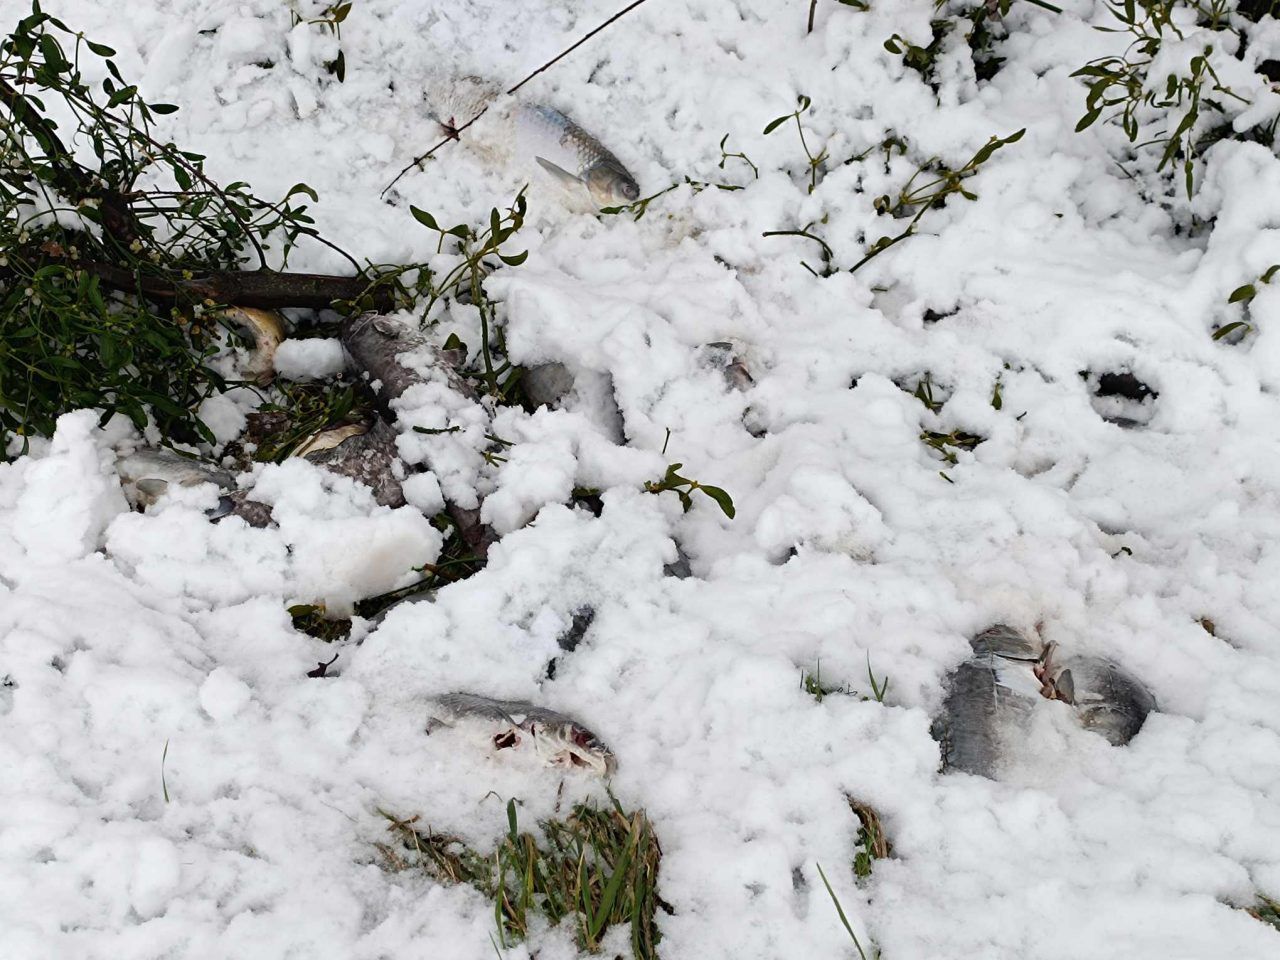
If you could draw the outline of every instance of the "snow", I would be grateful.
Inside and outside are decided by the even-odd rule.
[[[1120,170],[1128,145],[1114,125],[1073,132],[1085,99],[1073,69],[1124,46],[1103,3],[1061,0],[1062,15],[1014,2],[1001,72],[979,85],[962,42],[949,41],[939,61],[937,95],[882,44],[893,34],[928,43],[933,0],[874,2],[869,13],[824,1],[806,38],[806,4],[758,0],[667,0],[642,7],[524,87],[519,97],[563,110],[617,154],[649,195],[686,176],[743,190],[676,188],[639,219],[585,214],[512,145],[509,112],[497,108],[379,201],[385,183],[441,135],[423,99],[447,100],[449,79],[475,75],[507,88],[617,10],[609,0],[356,1],[338,39],[275,1],[47,0],[43,7],[111,47],[149,99],[180,105],[161,130],[207,158],[209,173],[273,196],[302,180],[318,190],[317,227],[363,261],[430,260],[439,237],[411,220],[410,202],[447,223],[481,223],[529,183],[529,221],[509,245],[530,259],[489,279],[517,363],[563,363],[575,388],[549,408],[489,411],[435,379],[395,400],[401,457],[432,468],[405,478],[406,507],[379,507],[365,488],[298,459],[259,468],[240,483],[273,511],[273,527],[206,519],[213,489],[173,490],[145,514],[128,512],[111,467],[125,431],[85,410],[62,417],[53,440],[0,470],[0,680],[0,923],[3,957],[492,958],[493,906],[476,890],[383,870],[373,843],[387,838],[381,807],[491,850],[515,796],[525,824],[603,789],[595,779],[487,749],[483,737],[425,735],[428,699],[451,690],[530,700],[581,718],[619,757],[611,789],[627,809],[646,809],[662,845],[663,960],[855,956],[816,869],[822,865],[861,939],[889,958],[1260,958],[1278,953],[1280,934],[1237,909],[1280,892],[1280,413],[1276,290],[1261,285],[1240,344],[1210,334],[1246,314],[1226,297],[1280,260],[1280,159],[1261,145],[1223,141],[1198,165],[1196,198],[1159,186],[1149,154]],[[997,621],[1040,632],[1067,654],[1109,657],[1150,688],[1160,706],[1129,746],[1114,747],[1075,724],[1063,703],[1039,702],[999,781],[943,772],[929,726],[970,637]],[[414,582],[442,548],[430,520],[447,499],[482,513],[501,535],[483,572],[354,625],[352,640],[329,645],[293,630],[286,607],[311,602],[342,615],[358,600]],[[919,233],[857,270],[816,279],[817,243],[763,232],[813,226],[846,271],[873,241],[906,226],[873,210],[934,155],[959,167],[988,140],[1027,128],[967,185],[977,196],[926,213]],[[878,809],[895,850],[860,887],[850,871],[857,829],[846,794]],[[701,494],[686,515],[673,495],[642,492],[670,464],[733,495],[734,520]],[[283,377],[324,376],[339,363],[332,341],[291,340],[275,354]],[[1135,427],[1131,407],[1096,397],[1082,374],[1128,371],[1156,390]],[[807,95],[806,138],[831,156],[814,191],[793,122],[760,132]],[[869,695],[868,668],[891,683],[884,704],[835,693],[816,703],[799,681],[820,664],[823,681]],[[921,431],[965,430],[988,438],[949,466],[918,440]],[[498,952],[514,960],[580,956],[563,929]],[[451,305],[431,334],[479,343],[475,308]],[[754,382],[734,390],[705,348],[729,341]],[[294,270],[342,271],[346,263],[325,247],[303,245],[290,256]],[[243,400],[212,406],[221,440],[243,426]],[[584,605],[596,616],[574,652],[556,642]],[[934,414],[910,394],[926,371],[946,404]],[[577,486],[601,490],[602,515],[566,503]],[[1262,85],[1246,91],[1263,118],[1276,110]],[[341,85],[324,68],[341,46],[348,66]],[[723,135],[761,171],[718,153]],[[503,439],[502,461],[485,461],[486,433]],[[1221,48],[1232,81],[1258,82]],[[29,11],[16,0],[0,0],[5,23]],[[911,145],[907,157],[880,147],[891,133]],[[681,554],[694,576],[663,576]],[[1168,62],[1195,56],[1196,33]]]

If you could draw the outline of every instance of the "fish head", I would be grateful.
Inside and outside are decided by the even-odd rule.
[[[602,206],[623,205],[633,202],[639,198],[640,192],[638,184],[624,168],[617,164],[608,162],[601,162],[590,168],[583,178],[593,199]]]
[[[536,722],[531,725],[535,747],[552,764],[573,767],[585,767],[601,777],[611,775],[616,768],[616,759],[611,751],[590,731],[576,723],[550,723]]]

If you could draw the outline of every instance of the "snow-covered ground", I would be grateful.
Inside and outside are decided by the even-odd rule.
[[[652,193],[686,176],[746,188],[667,193],[639,221],[584,212],[512,144],[500,109],[378,199],[393,174],[440,137],[423,101],[457,75],[514,83],[623,5],[616,0],[357,0],[342,28],[346,83],[324,72],[336,44],[320,26],[293,26],[284,0],[46,0],[45,8],[112,47],[149,99],[179,104],[164,133],[209,157],[209,172],[273,197],[301,179],[320,192],[319,227],[363,259],[400,263],[430,257],[437,238],[409,217],[410,202],[448,223],[478,222],[530,182],[530,222],[511,243],[531,256],[488,283],[504,307],[514,359],[611,376],[624,432],[584,409],[501,411],[492,429],[515,446],[477,475],[500,539],[481,574],[394,610],[335,649],[292,629],[285,607],[299,601],[339,605],[413,580],[441,543],[418,509],[377,507],[367,491],[299,460],[260,470],[256,496],[275,505],[274,528],[205,520],[216,494],[179,491],[146,514],[128,512],[111,464],[125,429],[98,430],[90,411],[65,416],[54,440],[0,471],[0,958],[491,958],[493,906],[473,889],[383,870],[373,844],[387,836],[379,805],[491,848],[514,796],[527,823],[601,786],[591,778],[425,734],[428,697],[455,689],[536,701],[580,716],[618,755],[614,794],[650,815],[664,850],[659,891],[675,913],[659,915],[663,960],[850,957],[855,951],[816,872],[821,863],[858,932],[887,958],[1259,958],[1280,955],[1280,934],[1238,909],[1280,891],[1280,295],[1265,288],[1251,306],[1256,331],[1234,346],[1210,334],[1240,314],[1226,296],[1280,258],[1280,160],[1258,145],[1222,143],[1201,171],[1195,237],[1120,168],[1121,133],[1103,123],[1074,134],[1085,92],[1072,70],[1122,46],[1100,1],[1060,0],[1062,16],[1015,1],[999,74],[978,85],[964,43],[947,43],[936,94],[882,44],[894,33],[926,45],[933,0],[872,0],[870,13],[822,0],[808,37],[804,0],[652,0],[521,90],[593,130]],[[1066,651],[1111,657],[1150,687],[1160,706],[1129,746],[1114,747],[1076,725],[1065,705],[1043,700],[998,781],[939,771],[929,727],[971,636],[996,621],[1040,631]],[[921,232],[853,273],[816,278],[817,243],[762,233],[814,225],[843,269],[897,225],[872,207],[933,155],[960,167],[987,139],[1025,129],[967,185],[979,196],[926,213]],[[857,828],[846,794],[878,809],[894,849],[860,888],[850,870]],[[1132,372],[1159,393],[1119,427],[1082,373]],[[642,492],[671,463],[733,495],[733,521],[704,496],[684,515],[674,495]],[[760,131],[807,95],[806,137],[830,156],[813,193],[795,126]],[[868,694],[867,662],[891,683],[884,703],[801,690],[802,670]],[[987,437],[951,467],[920,442],[921,429]],[[506,957],[576,958],[571,935],[559,930],[503,952]],[[729,340],[755,382],[732,390],[704,345]],[[597,613],[578,649],[562,655],[555,641],[584,604]],[[575,485],[603,488],[603,515],[564,506]],[[303,247],[292,268],[342,270],[328,250]],[[946,405],[935,415],[909,392],[926,371]],[[321,349],[293,352],[291,371],[333,364]],[[230,434],[242,415],[228,403],[209,417]],[[694,576],[663,576],[680,545]],[[722,136],[760,169],[719,157]],[[1,0],[0,23],[16,21],[27,5]],[[906,157],[879,149],[890,134],[911,145]],[[305,676],[337,652],[329,678]]]

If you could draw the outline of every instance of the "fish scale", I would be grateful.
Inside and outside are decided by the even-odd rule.
[[[543,168],[565,186],[585,186],[596,201],[602,205],[630,203],[639,197],[638,184],[620,161],[596,138],[560,111],[543,105],[520,104],[516,109],[517,140],[522,152],[534,156]]]

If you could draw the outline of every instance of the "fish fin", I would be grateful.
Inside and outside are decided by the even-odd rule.
[[[1064,669],[1054,683],[1057,693],[1057,698],[1071,704],[1075,702],[1073,678],[1070,669]]]
[[[540,156],[535,158],[539,165],[563,186],[583,186],[586,182],[581,178],[574,175],[548,160]]]
[[[136,481],[134,485],[137,490],[146,496],[155,498],[163,494],[168,486],[168,481],[157,478],[143,478]]]

